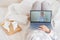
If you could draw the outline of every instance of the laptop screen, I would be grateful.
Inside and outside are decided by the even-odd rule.
[[[41,23],[50,23],[51,21],[52,15],[52,11],[50,10],[31,10],[30,13],[30,17],[31,23],[38,23],[36,22]]]

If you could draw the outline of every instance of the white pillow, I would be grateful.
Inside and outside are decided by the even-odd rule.
[[[30,13],[30,11],[32,7],[32,5],[38,0],[32,0],[34,1],[30,0],[23,0],[20,4],[16,5],[14,6],[16,7],[14,7],[17,13],[19,14],[23,14]]]
[[[35,1],[37,0],[31,1],[33,0],[23,0],[20,4],[16,3],[18,4],[13,4],[8,7],[8,12],[6,17],[9,19],[13,19],[17,21],[22,24],[26,24],[28,21],[28,16],[27,18],[26,13],[29,13],[32,7],[33,3],[37,2]]]
[[[21,15],[14,14],[10,13],[12,14],[9,14],[6,18],[10,20],[14,20],[20,23],[21,24],[27,24],[28,20],[28,16],[20,14]]]

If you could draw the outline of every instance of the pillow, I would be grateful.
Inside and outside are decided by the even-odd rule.
[[[21,15],[17,14],[11,14],[13,13],[9,14],[6,18],[6,19],[13,20],[14,20],[20,23],[21,24],[27,24],[28,22],[28,16],[20,14]]]
[[[20,4],[16,5],[14,5],[15,12],[17,12],[19,14],[25,14],[30,13],[30,11],[32,7],[32,5],[38,0],[32,0],[34,1],[30,0],[23,0]]]

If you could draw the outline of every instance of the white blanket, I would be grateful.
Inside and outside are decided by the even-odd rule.
[[[36,30],[29,32],[28,37],[27,35],[27,40],[52,40],[50,36],[41,30]]]

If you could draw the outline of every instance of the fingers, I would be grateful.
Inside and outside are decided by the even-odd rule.
[[[50,29],[46,26],[45,25],[41,25],[40,27],[39,25],[39,29],[44,31],[45,32],[49,32]]]
[[[44,25],[40,25],[42,26],[40,26],[38,27],[44,29],[48,27]]]

